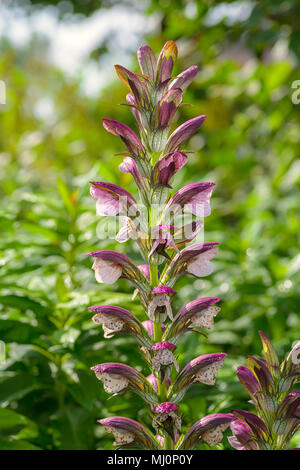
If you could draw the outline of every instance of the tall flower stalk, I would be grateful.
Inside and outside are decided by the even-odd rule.
[[[172,72],[177,56],[177,47],[174,41],[167,41],[157,60],[150,46],[142,45],[137,54],[141,73],[136,74],[119,65],[115,66],[117,74],[129,91],[126,100],[137,122],[139,135],[123,123],[103,117],[103,125],[106,130],[122,140],[126,148],[123,161],[119,168],[121,172],[131,174],[137,184],[139,201],[121,187],[110,183],[93,181],[91,185],[91,194],[96,200],[97,213],[102,216],[116,216],[121,226],[116,238],[121,243],[133,238],[137,243],[143,260],[139,267],[124,254],[106,249],[87,254],[94,259],[93,267],[97,282],[112,284],[120,278],[128,279],[135,287],[134,295],[139,295],[145,312],[145,321],[141,322],[129,311],[117,306],[106,305],[89,307],[95,313],[93,321],[103,326],[104,336],[108,338],[120,333],[128,333],[136,338],[150,373],[148,378],[127,364],[111,363],[99,364],[91,368],[102,382],[107,393],[118,394],[130,390],[141,396],[149,408],[155,432],[151,432],[145,425],[124,417],[112,417],[98,420],[106,429],[114,435],[117,448],[174,449],[191,449],[203,442],[213,446],[222,441],[224,431],[235,418],[232,414],[212,414],[201,419],[191,426],[185,435],[181,434],[180,402],[189,388],[197,383],[213,386],[219,369],[223,365],[225,353],[206,354],[195,358],[180,370],[176,358],[176,345],[185,332],[212,328],[214,320],[220,309],[216,305],[220,299],[216,297],[199,298],[182,307],[177,314],[173,314],[172,301],[177,294],[174,288],[177,279],[182,275],[188,274],[197,277],[208,276],[212,271],[211,259],[217,254],[217,242],[204,242],[191,244],[203,228],[203,218],[210,214],[210,198],[215,183],[203,182],[190,184],[180,189],[172,195],[171,181],[174,175],[187,163],[188,157],[183,147],[191,135],[198,131],[206,116],[200,115],[182,124],[170,136],[170,126],[176,110],[181,106],[183,93],[197,73],[197,66],[193,66],[173,78]]]
[[[263,346],[264,358],[257,358],[250,356],[247,361],[248,367],[240,366],[237,370],[237,375],[242,385],[251,398],[251,403],[256,407],[256,414],[243,410],[233,410],[232,412],[237,420],[230,424],[233,436],[229,437],[229,441],[233,447],[239,450],[287,450],[291,439],[299,428],[300,422],[300,389],[294,389],[300,372],[300,341],[296,344],[286,358],[280,363],[275,350],[270,340],[263,332],[259,332]]]

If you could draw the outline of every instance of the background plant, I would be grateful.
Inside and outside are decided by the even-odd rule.
[[[300,370],[300,341],[295,345],[285,359],[280,363],[275,350],[269,339],[263,332],[259,332],[263,344],[264,358],[249,357],[247,361],[248,368],[241,365],[237,370],[239,380],[251,398],[251,403],[255,406],[257,414],[242,410],[233,410],[234,415],[239,419],[231,423],[231,427],[233,434],[229,441],[233,447],[239,450],[286,450],[290,448],[289,443],[295,433],[299,430],[300,414],[300,389],[293,389],[297,383]]]
[[[90,263],[82,253],[105,247],[97,240],[93,202],[88,196],[88,181],[95,177],[125,186],[131,192],[134,187],[129,175],[119,173],[117,167],[111,165],[111,154],[123,151],[122,144],[99,127],[99,115],[106,115],[134,126],[126,108],[115,106],[123,102],[124,86],[113,80],[93,100],[81,94],[81,75],[71,78],[52,65],[46,39],[36,35],[31,42],[16,46],[2,36],[0,72],[7,85],[7,105],[1,108],[1,230],[1,285],[2,305],[0,338],[6,342],[8,362],[1,365],[1,447],[35,446],[42,448],[111,448],[111,440],[94,424],[104,411],[107,415],[120,414],[136,419],[135,411],[138,398],[126,393],[122,406],[117,400],[109,400],[88,368],[99,362],[99,347],[104,361],[115,360],[133,363],[134,339],[113,338],[109,341],[100,341],[97,327],[92,325],[87,307],[96,303],[112,303],[131,309],[139,317],[142,312],[137,299],[132,305],[129,287],[124,280],[101,291],[101,299],[90,270]],[[178,187],[201,179],[216,182],[213,201],[213,211],[206,229],[207,239],[219,240],[222,250],[211,276],[193,283],[181,276],[176,287],[181,294],[180,304],[174,297],[174,311],[196,296],[200,287],[209,296],[219,295],[222,299],[222,314],[206,342],[190,336],[179,344],[177,350],[187,361],[196,355],[224,351],[228,356],[214,388],[194,387],[187,392],[182,410],[190,424],[196,416],[238,408],[253,409],[251,404],[244,405],[247,396],[235,377],[235,370],[246,355],[262,353],[257,331],[261,329],[271,337],[280,357],[299,336],[298,300],[299,296],[299,219],[298,215],[299,183],[298,159],[299,109],[291,101],[291,83],[299,77],[299,31],[297,27],[297,1],[285,2],[284,7],[270,2],[253,2],[254,8],[247,18],[239,18],[234,22],[221,16],[209,24],[206,20],[209,9],[214,10],[218,3],[175,1],[171,8],[164,2],[152,1],[146,14],[150,24],[155,13],[157,20],[148,38],[140,38],[130,52],[146,40],[156,52],[169,37],[178,42],[180,56],[174,74],[194,63],[199,65],[199,74],[186,93],[186,100],[194,106],[180,108],[176,119],[181,122],[204,112],[209,116],[202,128],[201,137],[191,139],[188,147],[196,152],[177,176],[173,186]],[[71,343],[66,336],[53,340],[53,333],[58,327],[47,320],[71,314],[75,334]],[[92,54],[91,60],[101,69],[109,55],[115,55],[114,39],[107,37]],[[58,375],[51,359],[33,349],[37,345],[51,351],[52,346],[62,363],[62,374]],[[36,111],[38,103],[46,97],[51,101],[55,111],[51,118],[43,118]],[[70,260],[75,267],[76,291],[68,283]],[[131,244],[125,251],[134,261],[139,259]],[[15,421],[5,419],[5,413],[12,411],[18,415]],[[70,243],[69,237],[74,231],[74,222],[77,228],[77,241]],[[86,377],[84,390],[81,381],[73,382],[79,373]],[[63,199],[57,183],[58,175],[64,183]],[[60,397],[59,388],[64,388],[64,401]],[[107,248],[116,249],[116,242],[112,241]],[[180,354],[179,365],[184,365]],[[139,418],[145,418],[141,410]]]

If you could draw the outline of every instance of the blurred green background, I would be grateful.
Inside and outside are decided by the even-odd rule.
[[[299,104],[293,103],[293,82],[300,79],[299,61],[300,43],[300,8],[298,0],[232,1],[218,2],[213,0],[59,1],[21,1],[1,2],[0,78],[6,84],[6,104],[0,104],[1,227],[0,250],[0,339],[6,344],[6,360],[0,364],[0,449],[112,449],[112,440],[96,422],[96,418],[121,415],[151,423],[140,399],[130,393],[110,399],[89,368],[97,363],[110,361],[125,362],[148,373],[138,353],[134,340],[124,336],[104,341],[101,329],[92,323],[87,306],[104,303],[124,306],[145,320],[138,301],[131,302],[132,287],[124,280],[112,286],[97,284],[85,252],[102,248],[123,250],[140,265],[141,259],[133,243],[118,245],[112,240],[97,240],[96,227],[103,222],[95,215],[95,203],[89,195],[89,180],[104,180],[122,185],[134,194],[135,188],[130,176],[118,172],[121,157],[113,156],[124,149],[118,139],[103,130],[99,119],[104,116],[135,125],[128,107],[123,106],[126,90],[114,73],[113,64],[118,62],[137,71],[136,49],[146,41],[157,53],[168,39],[176,40],[180,52],[175,73],[197,63],[200,73],[185,95],[185,101],[193,105],[182,107],[176,118],[177,124],[198,114],[207,114],[207,119],[199,133],[190,140],[189,146],[194,152],[174,181],[174,190],[193,181],[215,181],[216,185],[212,200],[212,214],[205,222],[205,240],[220,242],[220,252],[214,263],[214,274],[205,279],[181,278],[177,285],[176,309],[199,296],[220,296],[223,304],[214,328],[206,340],[190,333],[179,343],[179,361],[181,365],[201,353],[225,351],[228,355],[215,387],[195,385],[182,402],[184,429],[203,415],[214,412],[227,412],[234,408],[253,409],[235,374],[236,367],[244,364],[248,354],[262,354],[257,331],[261,328],[273,341],[281,357],[288,352],[293,342],[300,337],[299,304],[300,162],[298,158],[300,138]],[[230,447],[226,439],[217,449]]]

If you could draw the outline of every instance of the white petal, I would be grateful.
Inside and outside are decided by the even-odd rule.
[[[173,411],[167,414],[172,418],[172,419],[177,430],[180,430],[181,428],[181,420],[180,416],[179,416]]]
[[[161,365],[169,365],[173,363],[174,361],[174,357],[172,353],[169,349],[165,349],[163,350],[159,350],[155,355],[155,359],[159,361]]]
[[[110,338],[113,334],[118,332],[122,330],[124,325],[123,321],[111,315],[103,314],[99,313],[95,315],[94,315],[93,319],[94,323],[103,325],[104,337],[106,338]]]
[[[110,261],[101,259],[102,258],[97,258],[94,262],[92,267],[95,271],[95,277],[97,282],[101,283],[112,284],[118,280],[122,273],[122,268],[120,265]]]
[[[191,261],[187,263],[187,271],[194,275],[198,277],[203,277],[208,275],[212,273],[213,269],[213,264],[209,261],[217,254],[218,248],[214,248],[212,249],[207,251],[199,255]]]
[[[151,301],[148,307],[148,315],[150,320],[153,321],[154,319],[154,314],[156,310],[156,304],[152,301]]]
[[[164,293],[165,294],[157,294],[151,301],[148,308],[148,314],[149,318],[153,321],[153,317],[157,307],[165,307],[168,315],[171,320],[173,320],[172,308],[171,307],[170,303],[170,299],[168,295]]]
[[[115,239],[119,242],[121,243],[125,242],[131,238],[137,239],[136,238],[136,228],[133,223],[129,217],[120,217],[120,223],[123,225],[120,230]]]
[[[128,384],[128,380],[124,377],[118,374],[102,373],[96,373],[97,378],[103,382],[104,388],[107,393],[118,393],[126,388]]]
[[[175,357],[173,357],[173,363],[175,368],[178,373],[179,371],[179,366],[177,360],[176,361]]]
[[[204,441],[205,442],[209,445],[211,446],[215,446],[217,444],[222,441],[223,437],[221,426],[219,426],[215,428],[205,432],[201,436]]]
[[[101,198],[97,198],[96,205],[96,213],[101,216],[114,216],[118,215],[121,209],[121,204],[118,200],[114,199],[110,196],[106,196],[104,193]]]
[[[127,444],[133,441],[134,441],[135,437],[134,434],[124,429],[117,429],[112,427],[106,426],[104,428],[106,432],[112,433],[114,435],[115,441],[113,444],[117,446]]]
[[[213,328],[214,322],[214,318],[218,313],[220,311],[220,307],[214,306],[209,306],[209,307],[201,311],[192,317],[192,324],[195,326],[207,329],[209,330]]]
[[[224,362],[223,360],[220,360],[200,369],[195,375],[195,381],[198,382],[198,381],[204,384],[209,385],[214,385],[217,374],[218,369],[219,369],[223,366]]]
[[[131,232],[128,226],[126,225],[122,227],[118,233],[115,238],[119,243],[121,243],[125,242],[129,240],[131,236]]]
[[[167,314],[171,321],[172,319],[173,321],[173,316],[172,309],[169,301],[165,306],[166,306],[166,308]]]
[[[152,360],[152,364],[154,369],[159,371],[161,366],[161,363],[159,357],[158,358],[156,354]]]
[[[139,293],[139,290],[137,289],[135,289],[132,296],[131,300],[134,300]]]
[[[204,191],[202,192],[190,199],[188,203],[185,206],[191,213],[197,216],[202,217],[206,217],[210,215],[211,213],[210,202],[210,198],[212,193],[212,189],[211,188]]]

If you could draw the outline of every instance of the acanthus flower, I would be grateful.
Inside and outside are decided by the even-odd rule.
[[[200,128],[204,121],[207,115],[202,115],[194,118],[186,122],[180,126],[172,133],[167,142],[166,149],[167,152],[172,152],[180,149],[183,143],[187,140]]]
[[[182,95],[183,93],[181,89],[173,87],[173,88],[167,91],[162,97],[159,101],[154,113],[156,123],[155,127],[159,129],[168,129],[171,123],[173,117],[176,111],[182,100]]]
[[[86,255],[95,258],[92,268],[95,272],[95,277],[97,282],[111,284],[115,283],[120,277],[130,280],[139,290],[142,296],[148,293],[149,289],[149,285],[148,281],[139,268],[125,255],[116,251],[106,250],[91,252]]]
[[[137,75],[120,65],[115,65],[115,67],[117,74],[121,80],[129,89],[132,93],[134,97],[136,105],[144,109],[149,109],[149,98],[146,86],[144,84]]]
[[[151,290],[151,295],[152,299],[149,304],[148,311],[149,318],[153,321],[157,310],[159,309],[160,311],[158,315],[162,321],[168,316],[173,321],[173,317],[172,308],[170,302],[170,296],[176,294],[175,290],[168,286],[160,285]]]
[[[187,304],[183,307],[180,310],[176,315],[173,322],[169,326],[164,334],[164,339],[174,341],[172,342],[177,342],[181,335],[185,332],[190,330],[193,331],[193,326],[209,329],[213,327],[214,318],[221,309],[213,304],[221,300],[217,297],[205,297],[193,301]]]
[[[259,450],[258,445],[256,441],[256,437],[252,430],[247,424],[240,420],[236,420],[231,423],[230,427],[233,434],[232,436],[228,437],[228,440],[232,447],[233,447],[237,450]]]
[[[127,174],[131,174],[135,181],[145,202],[149,201],[148,200],[149,192],[149,183],[147,179],[141,172],[139,169],[137,164],[133,157],[126,156],[128,157],[124,157],[123,161],[119,166],[119,170],[123,173]]]
[[[169,86],[169,89],[175,88],[179,88],[184,91],[190,84],[192,82],[196,75],[198,71],[198,66],[195,65],[190,67],[186,70],[181,73],[176,77],[172,80]]]
[[[130,238],[138,240],[140,236],[140,235],[134,224],[130,218],[129,217],[125,217],[123,218],[122,219],[122,225],[118,233],[115,238],[119,243],[123,243],[129,240]]]
[[[158,58],[156,66],[156,82],[161,84],[163,84],[170,79],[173,67],[176,61],[178,52],[176,44],[174,41],[168,41],[164,46]]]
[[[146,426],[141,424],[136,421],[129,418],[116,416],[98,420],[99,423],[104,426],[106,431],[113,434],[115,439],[114,445],[118,447],[118,448],[135,447],[143,449],[160,449],[160,446],[158,442]]]
[[[131,194],[119,186],[111,183],[99,182],[92,181],[91,184],[90,193],[92,197],[97,199],[96,208],[98,215],[103,216],[114,216],[122,214],[128,214],[128,209],[129,211],[131,205],[136,204],[136,201]]]
[[[167,217],[170,212],[174,214],[177,211],[183,208],[194,215],[200,217],[206,217],[210,215],[211,211],[210,204],[210,200],[211,196],[215,183],[207,182],[201,183],[193,183],[183,187],[172,196],[166,206],[163,217]]]
[[[249,394],[255,402],[257,400],[257,396],[262,390],[262,388],[259,382],[256,378],[252,371],[246,367],[242,366],[240,366],[237,370],[237,375],[240,381],[244,388]]]
[[[152,242],[152,246],[148,258],[152,257],[152,262],[155,264],[161,264],[164,258],[170,259],[168,252],[168,250],[173,250],[180,254],[179,248],[190,242],[196,237],[203,227],[203,221],[197,220],[178,228],[173,225],[162,224],[156,227],[152,230],[150,235]]]
[[[152,229],[150,236],[152,241],[152,246],[149,252],[148,257],[149,259],[153,254],[157,254],[162,256],[168,258],[167,250],[172,248],[178,252],[180,252],[176,245],[171,232],[174,231],[175,227],[171,225],[160,225]],[[156,264],[160,264],[160,260],[156,260]]]
[[[188,363],[179,373],[169,394],[173,401],[177,402],[182,399],[187,390],[193,385],[199,383],[212,386],[214,385],[219,370],[224,364],[225,353],[212,353],[210,354],[202,355],[197,357]]]
[[[169,402],[164,402],[156,405],[153,410],[154,416],[152,423],[152,426],[159,432],[164,434],[168,434],[174,441],[177,431],[180,431],[181,427],[181,419],[177,412],[179,408],[177,404]]]
[[[203,242],[205,243],[196,244],[186,247],[172,259],[162,279],[162,282],[167,282],[173,285],[179,276],[185,272],[192,274],[197,277],[203,277],[209,275],[213,270],[213,266],[210,260],[217,255],[218,247],[218,242]]]
[[[282,402],[278,409],[277,416],[273,428],[277,435],[281,437],[282,440],[290,440],[291,436],[295,433],[300,424],[300,389],[296,389],[289,393]]]
[[[148,76],[150,80],[154,81],[155,80],[156,70],[156,58],[154,53],[151,48],[147,45],[142,45],[139,49],[137,53],[137,56],[141,71],[144,76]]]
[[[157,394],[149,381],[139,372],[133,368],[125,364],[115,363],[103,363],[92,367],[91,369],[95,372],[97,378],[103,382],[104,388],[107,393],[116,394],[124,393],[126,391],[131,390],[137,393],[148,403],[155,404],[157,400]]]
[[[181,450],[191,450],[197,446],[201,441],[201,440],[211,446],[214,446],[221,442],[223,438],[223,433],[230,424],[236,417],[232,414],[217,413],[206,416],[198,421],[193,425],[191,427],[183,438],[183,439],[178,442],[179,446],[176,446],[176,449]]]
[[[110,305],[101,305],[97,306],[92,306],[88,309],[96,313],[93,317],[94,324],[101,324],[103,328],[105,338],[110,338],[119,333],[126,333],[134,336],[141,345],[148,347],[152,345],[152,338],[147,334],[148,330],[140,322],[131,312],[121,307]]]
[[[179,367],[177,362],[172,352],[177,347],[173,344],[165,341],[162,342],[159,342],[152,345],[150,349],[153,353],[152,363],[155,370],[160,371],[162,367],[168,369],[164,375],[168,377],[171,370],[173,364],[175,368],[179,372]]]

